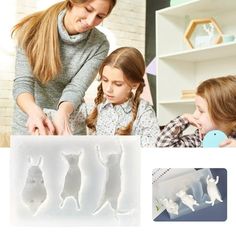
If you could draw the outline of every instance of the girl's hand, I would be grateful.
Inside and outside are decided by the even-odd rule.
[[[190,124],[197,128],[198,130],[199,128],[199,133],[201,141],[203,139],[203,135],[200,131],[200,127],[201,128],[199,124],[198,124],[196,119],[193,114],[190,114],[186,113],[182,115],[182,118],[186,119],[189,123]]]
[[[231,138],[226,140],[220,144],[220,147],[236,147],[236,140],[235,140]]]
[[[182,118],[186,119],[189,123],[199,129],[200,127],[198,123],[197,122],[197,121],[192,114],[185,113],[187,114],[183,114],[182,117]]]
[[[30,114],[28,114],[28,119],[26,125],[28,128],[29,133],[33,135],[53,135],[55,131],[55,129],[52,123],[45,114],[40,107],[34,107],[34,108]]]

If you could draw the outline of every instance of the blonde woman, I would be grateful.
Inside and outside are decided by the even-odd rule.
[[[105,35],[94,27],[98,25],[109,15],[116,3],[116,0],[66,0],[55,4],[44,11],[38,12],[24,18],[14,27],[12,33],[18,44],[16,60],[16,72],[13,89],[13,94],[16,104],[14,111],[13,126],[12,128],[13,134],[33,134],[37,131],[40,135],[69,132],[68,125],[68,121],[71,113],[78,108],[83,99],[85,92],[93,80],[97,72],[100,65],[108,53],[109,45]],[[54,126],[44,113],[42,107],[57,109]]]
[[[195,102],[196,108],[194,114],[184,114],[176,118],[168,123],[159,135],[157,139],[157,147],[200,147],[202,143],[202,140],[206,133],[212,130],[217,129],[223,131],[228,136],[228,140],[224,142],[219,146],[224,147],[231,147],[235,146],[236,132],[236,76],[229,75],[229,76],[215,78],[206,80],[197,87]],[[183,135],[183,132],[190,124],[197,128],[194,134]]]

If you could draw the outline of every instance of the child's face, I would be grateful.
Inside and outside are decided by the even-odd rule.
[[[102,83],[102,87],[105,98],[113,104],[121,104],[128,100],[130,96],[131,91],[131,87],[125,82],[123,73],[121,70],[108,65],[106,65],[103,69],[103,71],[101,79]]]
[[[208,105],[205,99],[200,96],[197,95],[195,99],[196,110],[195,110],[194,114],[194,118],[195,118],[197,123],[199,124],[200,128],[199,127],[200,132],[204,135],[208,132],[214,129],[216,129],[216,126],[210,117],[210,115],[208,111]]]

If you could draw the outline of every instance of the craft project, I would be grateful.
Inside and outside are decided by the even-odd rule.
[[[165,199],[161,200],[161,202],[164,206],[166,209],[168,213],[178,215],[178,211],[179,207],[178,204],[171,199],[163,198]]]
[[[213,130],[209,132],[205,135],[205,136],[203,140],[202,145],[204,148],[207,147],[219,147],[220,144],[227,139],[227,137],[225,133],[219,130]]]
[[[112,209],[116,212],[117,212],[118,204],[118,199],[120,195],[121,191],[121,169],[120,164],[123,153],[123,148],[121,144],[120,145],[120,152],[118,153],[112,153],[107,155],[106,161],[102,158],[101,151],[99,146],[96,146],[97,154],[98,154],[98,158],[101,164],[105,167],[106,175],[106,180],[103,193],[97,208],[96,209],[94,213],[94,214],[98,213],[105,204],[105,203],[109,202]]]
[[[80,209],[79,198],[79,193],[81,185],[81,172],[78,165],[81,153],[82,152],[72,154],[68,154],[63,152],[62,155],[67,162],[69,166],[67,173],[65,177],[63,190],[60,195],[62,199],[61,208],[65,206],[64,205],[66,198],[71,197],[75,200],[78,211]]]
[[[176,193],[176,196],[180,198],[183,204],[190,208],[193,212],[194,211],[196,210],[192,207],[195,205],[197,206],[199,205],[195,199],[194,199],[192,195],[188,195],[184,190],[180,190],[180,191]]]
[[[217,200],[221,202],[223,202],[223,200],[221,198],[220,194],[218,190],[217,185],[219,181],[219,176],[216,177],[216,181],[214,178],[210,178],[210,176],[208,175],[206,180],[207,184],[207,192],[209,196],[210,200],[211,201],[205,201],[207,204],[211,204],[213,207],[216,200]]]
[[[29,162],[31,166],[29,167],[27,176],[22,194],[22,197],[23,201],[31,211],[33,215],[35,215],[41,205],[45,201],[47,196],[47,192],[45,187],[44,182],[42,171],[40,167],[41,164],[42,166],[42,158],[41,156],[37,164],[33,166],[33,162],[32,158],[29,158]]]

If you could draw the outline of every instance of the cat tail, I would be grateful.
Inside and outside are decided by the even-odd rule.
[[[99,205],[98,206],[94,212],[92,214],[94,215],[98,213],[105,204],[107,201],[105,197],[105,195],[100,201]]]
[[[135,209],[131,209],[129,210],[117,210],[114,212],[118,215],[125,215],[134,214],[132,213],[136,210]]]
[[[205,203],[210,204],[213,206],[214,206],[214,201],[205,201]]]
[[[59,206],[61,208],[63,208],[65,204],[65,199],[62,199],[62,200]]]

